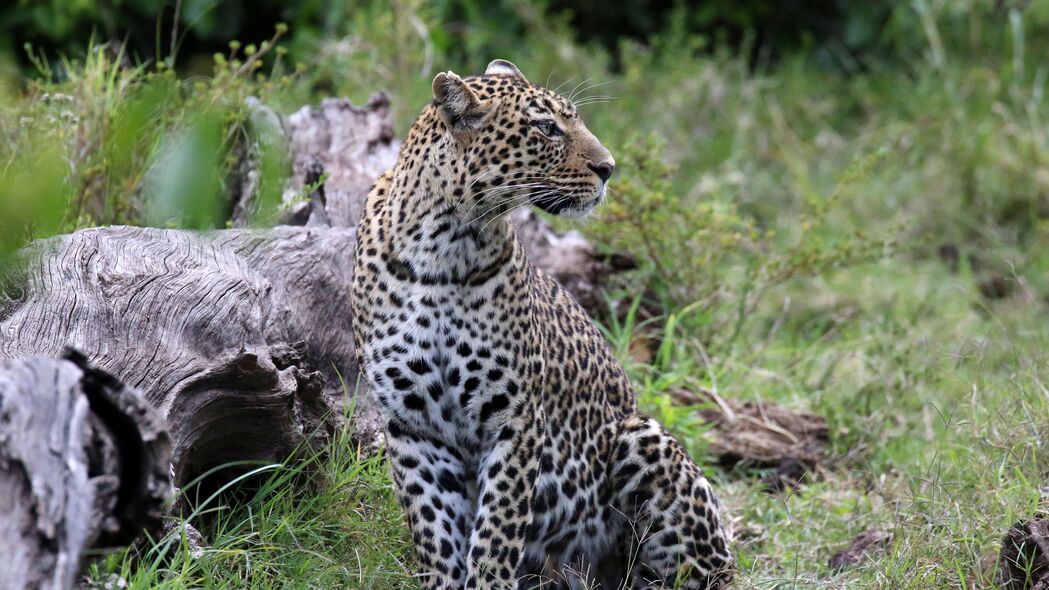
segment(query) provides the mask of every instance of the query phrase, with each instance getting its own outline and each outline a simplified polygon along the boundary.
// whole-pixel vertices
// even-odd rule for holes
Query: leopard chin
[[[572,219],[580,219],[590,216],[603,199],[600,196],[586,203],[582,204],[576,204],[566,208],[559,213],[559,216]]]

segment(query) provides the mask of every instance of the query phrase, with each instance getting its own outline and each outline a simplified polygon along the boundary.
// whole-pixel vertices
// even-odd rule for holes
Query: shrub
[[[223,226],[228,215],[222,183],[232,163],[234,145],[247,140],[248,96],[255,96],[271,104],[283,104],[280,95],[294,92],[296,71],[283,65],[280,48],[274,48],[283,28],[272,38],[256,46],[231,43],[228,53],[215,55],[213,76],[184,81],[162,62],[155,67],[129,65],[124,51],[105,45],[96,45],[82,62],[63,58],[56,68],[38,54],[33,54],[42,78],[30,83],[27,98],[4,102],[0,119],[0,197],[5,251],[28,239],[95,224],[141,224],[211,227]],[[279,148],[263,154],[265,201],[275,207],[281,190]],[[262,58],[270,52],[275,57],[266,68]]]

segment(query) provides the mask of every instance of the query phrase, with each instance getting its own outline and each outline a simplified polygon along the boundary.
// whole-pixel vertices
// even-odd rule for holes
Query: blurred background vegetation
[[[199,228],[222,228],[230,216],[222,196],[235,145],[250,134],[248,96],[287,112],[326,96],[348,96],[360,104],[378,89],[391,93],[397,131],[403,134],[427,99],[435,72],[479,73],[494,57],[513,60],[533,82],[586,90],[584,117],[619,162],[608,202],[581,230],[601,248],[638,254],[641,266],[609,297],[638,303],[634,315],[607,319],[606,332],[638,385],[644,405],[686,440],[695,457],[705,457],[704,427],[690,412],[666,401],[673,388],[710,389],[736,399],[774,401],[825,415],[832,428],[832,462],[803,493],[779,499],[759,492],[756,481],[732,470],[712,472],[736,520],[743,587],[979,588],[994,581],[994,553],[1003,527],[1035,508],[1049,463],[1042,439],[1049,430],[1049,322],[1049,126],[1045,90],[1049,69],[1049,0],[621,0],[613,4],[588,0],[299,0],[16,0],[0,6],[0,255],[33,239],[92,225],[120,223]],[[140,571],[121,557],[105,566],[142,586],[270,587],[272,577],[359,587],[411,587],[399,532],[382,470],[368,463],[368,482],[382,493],[321,494],[304,504],[276,495],[253,505],[248,517],[231,516],[217,549],[202,560],[184,555],[161,571]],[[844,574],[826,571],[827,553],[870,526],[893,530],[896,540],[881,561]],[[274,152],[263,187],[268,208],[278,207],[283,164]],[[375,507],[390,519],[389,527],[363,528],[360,515]],[[334,482],[362,469],[357,458],[340,457]],[[661,320],[655,352],[643,353],[652,314]],[[351,548],[339,531],[358,530]]]

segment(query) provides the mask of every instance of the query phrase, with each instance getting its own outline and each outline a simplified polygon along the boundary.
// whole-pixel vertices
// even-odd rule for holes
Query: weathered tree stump
[[[287,208],[281,220],[284,224],[305,225],[312,215],[314,224],[356,229],[364,198],[375,179],[395,163],[400,143],[396,138],[389,110],[389,99],[384,93],[375,93],[362,108],[345,99],[326,99],[317,107],[306,106],[288,116],[283,116],[262,104],[254,101],[250,124],[259,140],[278,142],[287,145],[290,177],[285,192]],[[241,164],[236,171],[236,177],[230,180],[234,227],[248,227],[256,206],[259,172],[258,147],[248,143],[239,146]],[[302,194],[322,173],[327,175],[324,183],[323,200],[291,201],[293,197]]]
[[[43,590],[71,588],[86,550],[128,543],[145,528],[156,528],[170,493],[169,460],[170,445],[163,421],[137,391],[126,387],[109,375],[87,365],[79,354],[70,353],[67,360],[35,358],[0,363],[0,546],[4,546],[4,557],[0,562],[0,588]]]

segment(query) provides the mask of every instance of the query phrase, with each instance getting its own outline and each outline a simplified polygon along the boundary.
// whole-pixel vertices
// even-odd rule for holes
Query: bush
[[[665,143],[653,134],[631,137],[617,153],[622,174],[589,232],[600,243],[614,250],[640,253],[645,286],[656,291],[665,310],[689,309],[682,321],[716,351],[725,351],[729,348],[768,291],[789,280],[819,275],[848,265],[875,260],[892,253],[897,233],[890,227],[872,238],[862,231],[842,232],[836,227],[835,210],[848,187],[869,175],[883,154],[875,152],[844,171],[833,193],[825,197],[817,196],[798,216],[779,220],[785,226],[796,225],[803,231],[782,236],[773,229],[759,227],[754,217],[739,211],[732,194],[740,179],[707,177],[704,192],[674,196],[671,180],[675,172],[664,156]]]
[[[447,55],[457,62],[470,63],[479,55],[487,57],[529,42],[528,36],[538,21],[557,21],[566,25],[572,41],[595,44],[614,55],[625,38],[646,44],[679,21],[684,31],[702,38],[701,49],[709,52],[725,45],[743,49],[759,62],[768,57],[786,57],[800,50],[814,51],[825,65],[850,70],[868,62],[870,56],[898,55],[908,59],[916,52],[924,51],[930,23],[946,24],[937,43],[988,43],[1013,9],[1023,14],[1032,32],[1045,33],[1049,27],[1049,11],[1042,2],[967,0],[956,2],[885,0],[854,2],[846,0],[712,0],[697,4],[675,0],[623,0],[611,11],[606,3],[593,0],[457,0],[377,2],[373,0],[304,0],[292,3],[275,0],[116,0],[109,2],[83,2],[76,0],[19,0],[0,9],[0,51],[28,67],[22,48],[27,42],[53,56],[85,57],[84,50],[92,39],[126,45],[126,53],[137,62],[166,59],[189,71],[207,67],[210,54],[223,50],[230,39],[263,39],[277,22],[288,22],[296,35],[287,42],[294,59],[308,59],[318,42],[366,32],[356,25],[382,11],[418,16],[390,22],[391,26],[428,27],[420,33],[433,44],[432,54]]]
[[[249,113],[247,98],[253,95],[270,104],[282,104],[281,95],[293,94],[297,73],[283,65],[280,48],[274,46],[283,30],[257,46],[231,43],[227,53],[214,56],[214,75],[192,81],[181,79],[163,64],[128,66],[125,54],[107,45],[95,46],[82,62],[64,59],[55,67],[37,53],[34,58],[42,77],[30,84],[26,99],[0,102],[0,210],[7,214],[0,216],[0,254],[35,238],[91,225],[136,224],[206,228],[223,226],[228,215],[222,183],[235,159],[234,147],[246,140],[269,150],[262,154],[264,215],[276,207],[283,187],[280,149],[265,141],[253,141],[245,124]],[[266,68],[262,58],[271,52],[274,58]]]

